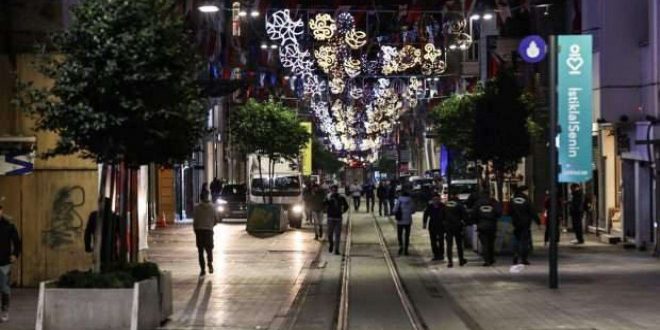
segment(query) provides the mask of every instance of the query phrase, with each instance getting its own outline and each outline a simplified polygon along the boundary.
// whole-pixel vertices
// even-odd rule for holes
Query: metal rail
[[[336,330],[348,330],[349,306],[349,294],[350,272],[350,259],[352,223],[351,218],[350,205],[349,207],[349,213],[347,217],[347,233],[345,243],[345,249],[344,258],[342,262],[342,272],[341,289]],[[327,234],[332,235],[332,232]]]
[[[385,260],[391,275],[398,295],[405,312],[411,325],[413,330],[418,330],[427,329],[423,322],[417,311],[414,307],[401,281],[397,266],[394,262],[385,240],[384,235],[375,215],[373,215],[374,226],[376,227],[382,252],[385,256]]]

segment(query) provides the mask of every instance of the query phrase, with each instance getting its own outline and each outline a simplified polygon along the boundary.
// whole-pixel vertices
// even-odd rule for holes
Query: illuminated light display
[[[304,33],[304,22],[300,19],[294,21],[291,17],[288,9],[285,9],[274,12],[266,21],[266,31],[271,40],[277,41],[279,40],[281,45],[283,46],[290,43],[298,44],[298,37]]]
[[[313,36],[315,40],[321,41],[325,41],[331,39],[334,35],[337,28],[335,22],[329,14],[317,14],[314,19],[310,19],[309,24]]]
[[[361,31],[357,31],[354,29],[345,34],[345,41],[348,46],[353,49],[356,50],[364,46],[367,42],[367,38],[366,33]]]

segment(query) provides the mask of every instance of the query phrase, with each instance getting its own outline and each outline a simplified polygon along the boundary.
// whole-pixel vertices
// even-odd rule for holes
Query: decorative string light
[[[288,9],[280,10],[273,13],[266,21],[266,31],[270,38],[270,39],[275,41],[280,40],[280,44],[283,46],[290,43],[298,44],[298,37],[302,35],[304,31],[304,24],[301,18],[294,21],[291,17]]]
[[[351,29],[345,36],[345,41],[348,46],[353,49],[356,50],[364,46],[367,42],[366,37],[366,33],[361,31],[356,31],[355,29]]]
[[[337,28],[335,22],[329,14],[317,14],[314,19],[310,19],[309,26],[312,32],[314,38],[319,41],[325,41],[331,39],[334,35]]]

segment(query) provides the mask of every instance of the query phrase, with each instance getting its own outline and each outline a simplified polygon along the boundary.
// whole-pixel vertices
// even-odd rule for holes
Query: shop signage
[[[592,35],[559,35],[558,40],[558,53],[557,60],[558,80],[557,89],[558,123],[561,130],[559,136],[559,163],[560,167],[559,182],[584,182],[592,179],[592,42]]]
[[[528,63],[537,63],[543,60],[547,53],[547,46],[544,40],[540,36],[536,35],[530,35],[521,40],[518,48],[518,52],[523,60]]]

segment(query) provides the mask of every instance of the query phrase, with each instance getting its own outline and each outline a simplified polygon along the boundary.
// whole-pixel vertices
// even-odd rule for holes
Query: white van
[[[476,179],[464,179],[460,180],[452,180],[452,192],[456,194],[461,201],[465,202],[469,197],[472,193],[476,192],[478,187],[478,183]],[[448,186],[446,182],[443,186],[442,198],[445,202],[448,198]]]
[[[269,161],[268,157],[261,157],[261,163],[260,165],[256,155],[250,155],[248,158],[248,165],[247,172],[249,176],[248,185],[248,203],[259,204],[269,203],[272,195],[272,204],[280,204],[284,206],[287,212],[288,223],[291,227],[300,228],[302,224],[302,220],[304,212],[303,193],[303,178],[298,166],[297,162],[293,162],[282,159],[275,163],[275,169],[270,177],[268,167]],[[259,169],[261,164],[261,177]],[[272,191],[271,195],[268,194]]]

